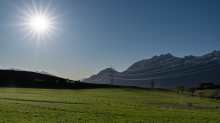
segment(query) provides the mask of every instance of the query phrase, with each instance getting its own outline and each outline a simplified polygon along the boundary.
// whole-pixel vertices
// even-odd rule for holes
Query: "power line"
[[[216,61],[215,63],[217,64],[210,64],[206,66],[204,66],[197,68],[186,71],[180,72],[173,74],[169,74],[161,76],[156,76],[145,78],[132,79],[128,78],[130,79],[125,78],[115,77],[115,79],[120,80],[151,80],[152,78],[154,79],[158,79],[171,78],[181,76],[192,74],[193,74],[197,73],[211,70],[218,69],[220,68],[218,65],[218,67],[214,66],[219,64]],[[172,71],[185,68],[187,67],[188,69],[188,67],[197,65],[198,64],[194,64],[192,65],[186,66],[174,69],[173,68]],[[161,73],[171,71],[171,70],[164,70],[166,71],[155,72],[151,72],[151,74]],[[136,75],[140,75],[141,74],[134,74]],[[144,75],[143,72],[141,75]],[[169,68],[171,67],[168,67],[165,69]],[[116,76],[118,76],[117,73]],[[128,76],[130,76],[129,73]],[[210,61],[212,60],[207,60]],[[185,63],[180,63],[183,64]],[[158,71],[160,70],[155,70]]]
[[[150,65],[137,68],[126,70],[123,72],[135,71],[142,70],[146,69],[153,68],[164,65],[168,64],[179,61],[180,59],[178,57],[173,57],[175,58],[171,58],[164,61],[160,61],[160,62],[154,64],[150,64]],[[176,58],[178,58],[177,60],[171,62],[167,62],[167,63],[161,65],[162,62],[165,62]],[[158,65],[155,64],[160,64]]]
[[[216,67],[208,69],[197,71],[189,73],[185,73],[181,72],[179,72],[184,74],[178,74],[180,73],[166,75],[162,76],[158,76],[146,78],[134,79],[130,79],[120,78],[116,77],[115,79],[124,80],[151,80],[152,78],[155,79],[159,79],[170,78],[174,77],[187,75],[201,72],[212,70],[220,68],[220,66],[218,67]]]
[[[174,68],[172,67],[168,67],[160,69],[157,69],[157,70],[146,73],[142,73],[130,74],[117,74],[114,76],[137,76],[146,75],[155,74],[167,72],[181,69],[187,68],[198,65],[199,64],[194,64],[186,66],[185,66],[173,69],[169,69],[167,68]],[[216,65],[214,64],[210,64],[212,65],[208,65],[211,66]],[[184,64],[185,63],[182,63],[178,65]],[[155,71],[159,71],[160,72],[155,72]],[[167,69],[169,70],[166,70],[163,69]],[[165,70],[164,71],[160,71],[163,70]]]
[[[106,73],[101,76],[100,75],[98,79],[96,79],[96,81],[100,81],[100,80],[104,79],[109,76],[109,72],[107,71]]]
[[[147,69],[156,67],[171,63],[176,62],[180,60],[182,60],[177,57],[172,56],[174,57],[173,58],[167,59],[163,61],[161,61],[157,63],[152,64],[145,66],[144,66],[137,68],[126,70],[123,72],[135,71]],[[210,43],[208,43],[206,44],[201,47],[198,48],[193,51],[195,51],[201,48],[214,43],[220,41],[219,39],[214,41]],[[169,61],[173,59],[174,59],[177,58],[179,59],[166,63],[161,65],[156,65],[159,64],[160,64],[164,62]],[[217,47],[215,46],[216,47],[211,47],[213,48]]]
[[[191,74],[205,71],[219,68],[220,67],[208,69],[207,70],[205,69],[206,70],[195,71],[196,70],[208,67],[215,65],[217,64],[210,64],[212,65],[205,66],[198,68],[190,70],[177,73],[173,74],[169,74],[161,76],[156,76],[148,78],[131,79],[129,79],[116,77],[115,79],[126,80],[149,80],[153,78],[155,79],[159,79],[168,78],[180,76]],[[110,74],[111,72],[110,77],[112,78],[108,79],[107,79],[104,81],[109,80],[107,81],[111,80],[110,83],[111,84],[113,84],[113,79],[114,75],[113,74],[115,70],[112,68],[111,67]],[[182,69],[187,67],[197,65],[195,64],[187,66],[174,69],[172,69],[173,72],[173,70]],[[170,70],[166,70],[164,71],[151,73],[151,74],[160,73],[170,71],[172,71]],[[186,72],[191,72],[190,74]],[[100,82],[103,83],[105,82]],[[157,69],[156,71],[158,71]],[[136,75],[138,75],[137,73]],[[144,75],[143,73],[142,75]],[[191,71],[192,71],[194,72],[192,72]],[[117,77],[117,74],[116,75]]]
[[[112,78],[107,78],[109,79],[106,79],[98,83],[99,84],[108,84],[111,79]]]
[[[143,66],[138,68],[130,69],[123,71],[124,73],[129,72],[140,71],[140,73],[130,74],[122,74],[118,73],[114,74],[115,70],[111,67],[110,71],[110,78],[105,77],[107,76],[101,76],[103,77],[99,83],[106,84],[110,81],[110,84],[113,85],[114,83],[114,79],[121,80],[145,80],[158,79],[171,78],[175,77],[188,75],[202,72],[217,69],[219,69],[220,67],[215,67],[216,64],[213,64],[193,69],[180,72],[176,73],[168,74],[159,76],[155,76],[144,78],[136,78],[138,79],[127,78],[128,77],[135,76],[150,75],[154,74],[163,73],[171,71],[180,70],[185,68],[192,67],[197,65],[199,64],[192,64],[185,66],[179,66],[185,64],[185,62],[181,63],[182,58],[174,57],[166,59],[166,57],[160,60],[159,62],[150,64],[146,66]],[[163,66],[165,68],[158,69],[145,73],[141,72],[141,70],[147,70],[145,69],[151,70],[154,68],[161,67],[159,66]],[[212,42],[196,49],[194,50],[196,51],[201,48],[203,48],[203,47],[214,43],[220,40],[217,40]],[[169,65],[175,63],[175,69],[173,69],[174,67]],[[125,76],[126,78],[122,78],[120,77]],[[168,64],[169,66],[170,67],[166,67]],[[164,59],[166,60],[163,60]]]
[[[111,80],[110,84],[113,85],[114,85],[114,80],[113,79],[114,75],[113,74],[113,69],[111,65],[110,75],[111,79]]]
[[[95,82],[95,80],[98,81],[96,80],[102,79],[102,76],[103,78],[106,74],[107,72],[108,74],[108,71],[102,74],[102,75],[95,79],[95,76],[94,78],[95,74],[92,78],[92,81],[90,77],[89,79],[93,82]],[[97,76],[97,75],[96,74],[96,76]]]

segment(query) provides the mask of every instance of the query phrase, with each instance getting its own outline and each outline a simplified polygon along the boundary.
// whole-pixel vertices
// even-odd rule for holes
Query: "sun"
[[[31,22],[31,25],[35,30],[39,31],[43,31],[48,29],[49,24],[46,18],[39,16],[40,17],[33,18]]]
[[[17,32],[25,32],[23,33],[24,35],[22,39],[21,38],[22,41],[27,39],[28,38],[30,42],[33,41],[41,42],[44,41],[53,41],[55,36],[56,37],[58,36],[57,32],[59,31],[63,31],[62,29],[57,27],[60,23],[58,20],[61,15],[62,17],[62,14],[57,13],[56,9],[57,9],[58,5],[57,7],[55,6],[51,7],[51,1],[37,1],[33,0],[31,1],[23,1],[24,7],[20,7],[15,4],[13,4],[15,8],[19,11],[20,15],[16,17],[18,17],[20,22],[16,23],[15,24],[15,25],[22,26],[22,29],[19,31]]]

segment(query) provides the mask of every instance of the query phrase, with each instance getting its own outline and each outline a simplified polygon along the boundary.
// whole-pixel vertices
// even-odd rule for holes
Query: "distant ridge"
[[[56,75],[49,73],[45,71],[34,71],[37,73],[48,75],[52,76],[56,76]],[[27,70],[13,68],[8,68],[10,69],[5,69],[7,70],[20,71],[25,71]]]
[[[182,58],[176,57],[169,53],[167,54],[162,54],[158,56],[156,55],[149,59],[144,59],[134,63],[126,70],[120,73],[114,70],[114,84],[118,85],[131,86],[145,87],[149,87],[151,79],[155,79],[156,87],[175,87],[178,83],[187,87],[194,86],[198,86],[202,82],[212,82],[216,84],[220,84],[220,50],[216,51],[206,54],[202,56],[196,56],[190,55]],[[104,72],[112,70],[108,68],[101,71],[96,75],[92,75],[92,76],[82,81],[88,82],[92,82],[96,83],[97,82],[105,84],[110,84],[111,77],[110,74],[102,75]],[[100,81],[93,81],[93,79],[100,79]]]

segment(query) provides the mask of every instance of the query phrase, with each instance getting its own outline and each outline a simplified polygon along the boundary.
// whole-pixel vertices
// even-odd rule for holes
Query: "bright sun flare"
[[[56,6],[54,9],[50,9],[51,2],[45,3],[43,4],[47,6],[45,6],[40,2],[32,0],[30,3],[28,0],[27,4],[24,0],[24,4],[26,7],[26,9],[21,8],[15,5],[14,6],[24,15],[18,17],[21,18],[23,22],[18,23],[15,25],[23,26],[23,29],[20,31],[26,31],[25,35],[24,36],[21,40],[23,40],[30,37],[31,39],[30,41],[34,40],[38,42],[41,41],[47,41],[48,39],[52,41],[53,39],[51,38],[58,35],[53,31],[61,31],[61,30],[55,27],[55,22],[56,24],[58,23],[56,20],[60,15],[53,16],[55,15]]]
[[[31,24],[33,28],[34,28],[39,31],[41,31],[47,29],[48,25],[48,23],[46,19],[42,17],[37,17],[33,19]]]

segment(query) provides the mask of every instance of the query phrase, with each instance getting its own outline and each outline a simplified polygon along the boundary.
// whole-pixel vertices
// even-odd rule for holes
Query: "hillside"
[[[156,86],[161,88],[168,87],[173,87],[179,84],[183,85],[187,87],[194,86],[198,86],[202,82],[211,82],[216,84],[220,84],[220,51],[214,51],[202,56],[194,56],[190,55],[182,58],[176,57],[170,54],[163,54],[158,56],[154,56],[149,59],[145,59],[137,62],[132,65],[126,70],[120,73],[116,71],[113,73],[114,77],[114,84],[119,85],[132,86],[149,87],[151,79],[154,79]],[[108,84],[111,82],[107,78],[111,78],[110,74],[104,75],[101,78],[108,81],[99,81],[100,83],[104,83]],[[92,78],[97,75],[95,75],[88,78],[83,80],[86,82],[91,82]],[[99,79],[100,74],[95,78]]]
[[[69,89],[77,89],[96,88],[110,88],[114,87],[116,88],[120,86],[112,85],[96,84],[80,82],[81,81],[75,81],[67,79],[62,78],[55,76],[42,73],[26,71],[10,70],[0,70],[0,87],[19,87],[38,88],[46,88]]]

